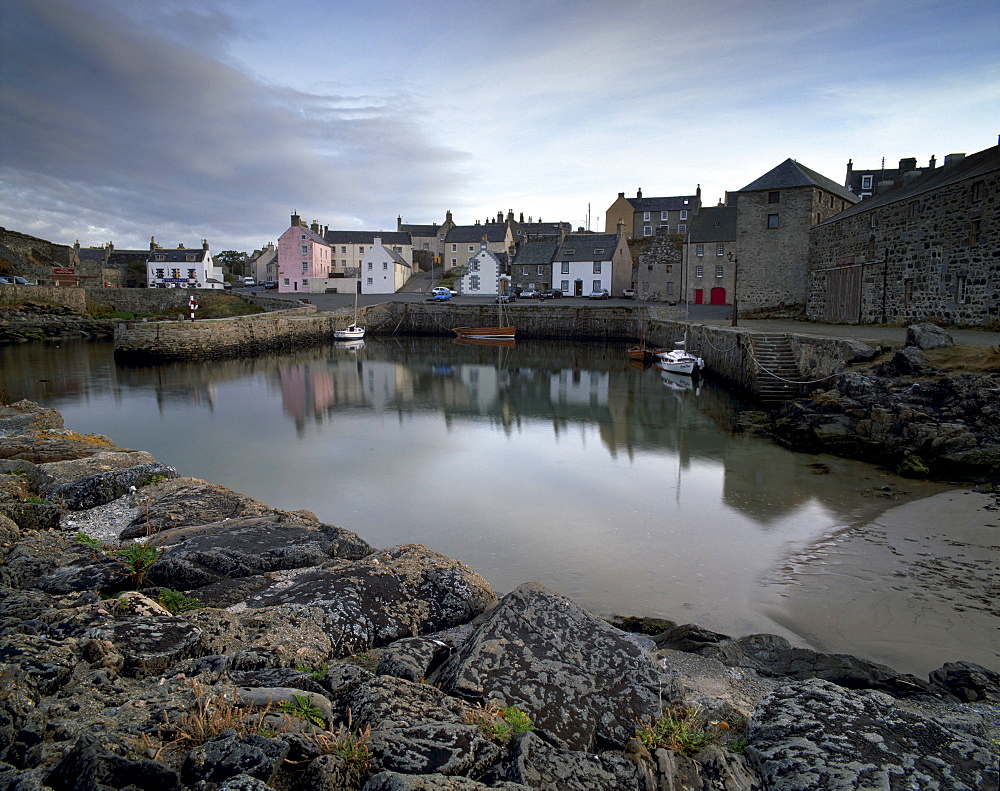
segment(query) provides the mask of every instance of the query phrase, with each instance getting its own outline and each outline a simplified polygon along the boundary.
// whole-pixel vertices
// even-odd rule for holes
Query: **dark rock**
[[[218,580],[210,584],[188,590],[188,595],[199,600],[204,607],[223,609],[243,602],[250,596],[265,590],[274,584],[273,580],[265,576],[252,576]]]
[[[49,497],[59,500],[71,511],[88,509],[114,501],[128,492],[133,487],[140,487],[155,476],[171,479],[179,476],[174,468],[155,462],[146,464],[89,475],[69,483],[58,485],[48,492]]]
[[[921,323],[907,327],[906,337],[904,347],[916,347],[922,350],[953,346],[954,341],[951,335],[941,328],[933,324],[927,323]]]
[[[371,777],[364,787],[362,791],[528,791],[529,787],[521,784],[504,782],[488,785],[469,778],[448,776],[437,774],[418,776],[401,774],[393,772],[381,772]]]
[[[247,774],[240,774],[225,780],[221,783],[215,786],[215,791],[274,791],[273,787],[265,782]],[[319,786],[316,791],[323,787]]]
[[[336,702],[343,720],[350,715],[354,727],[360,730],[368,728],[402,728],[420,725],[429,726],[444,724],[463,725],[471,708],[469,704],[451,696],[428,684],[419,684],[388,676],[379,676],[346,692]]]
[[[406,728],[380,728],[372,733],[369,741],[374,771],[391,771],[409,774],[479,775],[497,759],[501,749],[485,738],[477,726],[468,724],[439,723],[431,725],[417,725]]]
[[[235,731],[229,730],[190,751],[182,770],[182,777],[185,783],[204,781],[217,783],[246,774],[266,783],[270,782],[287,754],[289,748],[287,743],[252,734],[241,738]]]
[[[783,677],[799,680],[822,679],[849,689],[869,689],[887,692],[898,697],[934,696],[935,692],[931,685],[911,675],[899,673],[886,666],[844,654],[827,654],[809,649],[793,647],[784,637],[768,634],[760,634],[718,642],[694,651],[701,655],[715,658],[729,666],[750,668],[764,675]]]
[[[298,575],[288,587],[274,588],[249,598],[246,603],[250,609],[269,608],[273,622],[308,622],[318,625],[330,638],[335,656],[344,656],[387,644],[404,637],[434,632],[470,621],[496,601],[495,595],[484,579],[465,565],[418,545],[404,545],[380,551],[353,563],[342,563],[337,568],[306,571]]]
[[[648,716],[656,716],[663,707],[680,699],[681,693],[674,681],[658,672],[647,655],[633,639],[559,595],[535,583],[527,583],[510,592],[481,622],[471,638],[447,661],[435,679],[444,691],[467,699],[515,706],[527,713],[537,727],[556,737],[568,750],[590,750],[623,747],[634,734],[635,723]]]
[[[120,756],[104,748],[98,737],[91,734],[82,735],[73,748],[47,776],[44,783],[55,791],[110,791],[127,788],[143,789],[143,791],[180,791],[180,782],[176,773],[158,762],[132,759]]]
[[[984,701],[1000,703],[1000,673],[993,671],[970,662],[947,663],[929,674],[930,683],[965,703]]]
[[[645,791],[646,785],[643,772],[635,762],[620,754],[594,754],[587,752],[567,750],[550,744],[531,732],[514,737],[503,765],[492,771],[484,779],[502,779],[522,784],[530,788],[555,789],[562,791]],[[674,788],[673,784],[660,787]]]
[[[198,479],[180,478],[173,481],[155,484],[144,489],[139,500],[145,509],[120,535],[120,539],[140,538],[156,533],[192,525],[208,525],[232,519],[240,519],[274,513],[266,504],[221,486],[209,484]]]
[[[165,548],[164,554],[149,570],[148,578],[152,583],[179,590],[189,590],[227,579],[243,578],[275,571],[317,566],[336,557],[337,551],[347,551],[352,558],[372,552],[368,544],[349,531],[329,525],[283,521],[281,516],[272,514],[174,529],[153,539],[151,544]]]
[[[98,549],[75,545],[69,548],[65,555],[63,563],[41,576],[33,583],[33,587],[48,594],[60,595],[91,590],[107,593],[113,593],[124,590],[132,586],[125,563],[114,556]]]
[[[927,372],[930,367],[930,361],[916,346],[907,346],[895,353],[891,359],[874,367],[873,371],[876,375],[885,377],[918,376]]]
[[[688,652],[698,652],[705,647],[733,639],[726,635],[708,630],[693,624],[685,624],[669,628],[653,638],[658,649],[670,649]]]
[[[47,463],[35,466],[32,480],[39,492],[46,493],[57,487],[97,474],[152,463],[156,461],[152,455],[144,451],[107,450],[78,459]]]
[[[289,687],[304,691],[325,695],[327,690],[317,682],[311,674],[297,671],[290,668],[265,668],[260,670],[242,671],[230,671],[229,676],[232,683],[239,687],[247,688],[280,687]]]
[[[386,647],[379,659],[377,674],[382,675],[391,675],[418,683],[423,681],[447,659],[451,651],[448,645],[439,640],[427,637],[402,638]]]
[[[44,696],[53,693],[68,681],[79,658],[78,654],[71,645],[44,637],[9,634],[0,637],[0,665],[6,664],[20,668],[36,691]]]
[[[675,622],[661,618],[628,616],[616,616],[608,619],[609,623],[617,628],[630,633],[646,635],[652,637],[659,635],[677,626]]]
[[[997,788],[1000,753],[986,741],[947,729],[934,721],[901,709],[888,697],[879,693],[850,691],[819,679],[782,685],[770,693],[750,722],[748,756],[758,769],[768,791],[804,791],[808,789],[882,788],[897,791],[913,789],[982,789]]]
[[[198,628],[183,618],[167,615],[157,616],[142,616],[115,622],[109,627],[90,630],[89,636],[96,639],[109,640],[124,657],[123,674],[139,679],[158,674],[180,661],[194,655],[199,649],[201,634]]]
[[[11,664],[0,664],[0,759],[11,760],[10,747],[16,741],[18,735],[27,723],[29,718],[35,711],[40,699],[39,693],[34,683],[19,666]]]
[[[347,663],[337,663],[330,666],[319,682],[328,693],[330,698],[338,698],[351,692],[359,687],[372,681],[375,676],[369,671],[355,664]]]
[[[37,531],[58,530],[64,510],[55,504],[0,502],[0,515],[5,516],[11,520],[23,531]]]

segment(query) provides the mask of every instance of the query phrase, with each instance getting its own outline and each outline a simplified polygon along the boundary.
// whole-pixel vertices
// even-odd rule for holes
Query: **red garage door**
[[[726,305],[726,289],[719,287],[711,288],[710,297],[710,305]]]

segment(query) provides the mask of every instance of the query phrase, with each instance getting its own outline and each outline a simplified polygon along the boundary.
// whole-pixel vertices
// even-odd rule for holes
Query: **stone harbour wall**
[[[36,285],[20,285],[0,284],[0,302],[27,300],[62,305],[78,313],[86,313],[86,299],[83,289]]]

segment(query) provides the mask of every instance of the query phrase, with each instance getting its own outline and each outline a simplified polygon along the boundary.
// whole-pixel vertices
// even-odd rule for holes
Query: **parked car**
[[[446,289],[436,293],[432,293],[432,297],[429,297],[428,301],[439,302],[450,300],[453,295],[450,290]]]
[[[635,289],[628,288],[623,291],[622,296],[623,299],[634,299],[636,294]]]
[[[265,290],[270,290],[277,289],[279,284],[275,281],[266,281],[262,284]]]
[[[541,300],[557,298],[563,297],[563,293],[561,289],[551,288],[543,291],[537,296]]]
[[[496,304],[507,303],[516,301],[516,296],[514,292],[506,292],[499,294],[495,299]]]
[[[23,277],[14,275],[5,275],[0,277],[0,283],[3,283],[15,285],[38,285],[34,282],[28,280]]]
[[[528,288],[526,289],[522,289],[519,296],[523,299],[530,298],[539,298],[539,293],[536,289],[532,288]]]
[[[589,299],[609,299],[609,294],[608,290],[604,289],[598,289],[591,292],[588,296]]]
[[[445,294],[452,296],[457,295],[457,291],[455,291],[447,287],[439,286],[432,288],[431,293],[432,295]]]
[[[257,285],[255,279],[252,277],[247,276],[242,278],[242,287],[254,287]]]

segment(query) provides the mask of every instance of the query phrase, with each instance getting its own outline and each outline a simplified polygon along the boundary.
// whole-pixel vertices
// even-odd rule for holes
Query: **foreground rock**
[[[789,402],[775,413],[768,429],[778,442],[792,448],[809,452],[822,452],[879,463],[906,475],[1000,482],[1000,374],[947,373],[934,371],[920,349],[950,344],[950,337],[931,325],[919,325],[908,330],[908,344],[888,361],[862,373],[853,372],[837,377],[828,389],[814,391],[809,398]]]
[[[354,534],[305,512],[286,512],[197,479],[162,477],[108,502],[70,512],[68,496],[49,506],[60,518],[42,531],[26,516],[0,517],[0,791],[152,789],[215,791],[556,789],[560,791],[674,791],[883,788],[995,789],[1000,710],[1000,674],[965,662],[950,663],[923,681],[859,659],[799,649],[770,634],[737,638],[663,621],[653,639],[625,633],[538,584],[525,583],[498,601],[486,581],[462,564],[415,544],[376,550]],[[112,447],[96,451],[79,443],[76,458],[40,463],[17,457],[0,463],[0,490],[15,506],[42,492],[90,492],[101,501],[152,460]],[[21,405],[0,429],[7,439],[39,431],[64,431],[59,420]],[[686,719],[698,739],[668,740],[667,715]],[[139,542],[118,537],[138,522],[150,525]],[[76,532],[97,539],[82,544]]]

